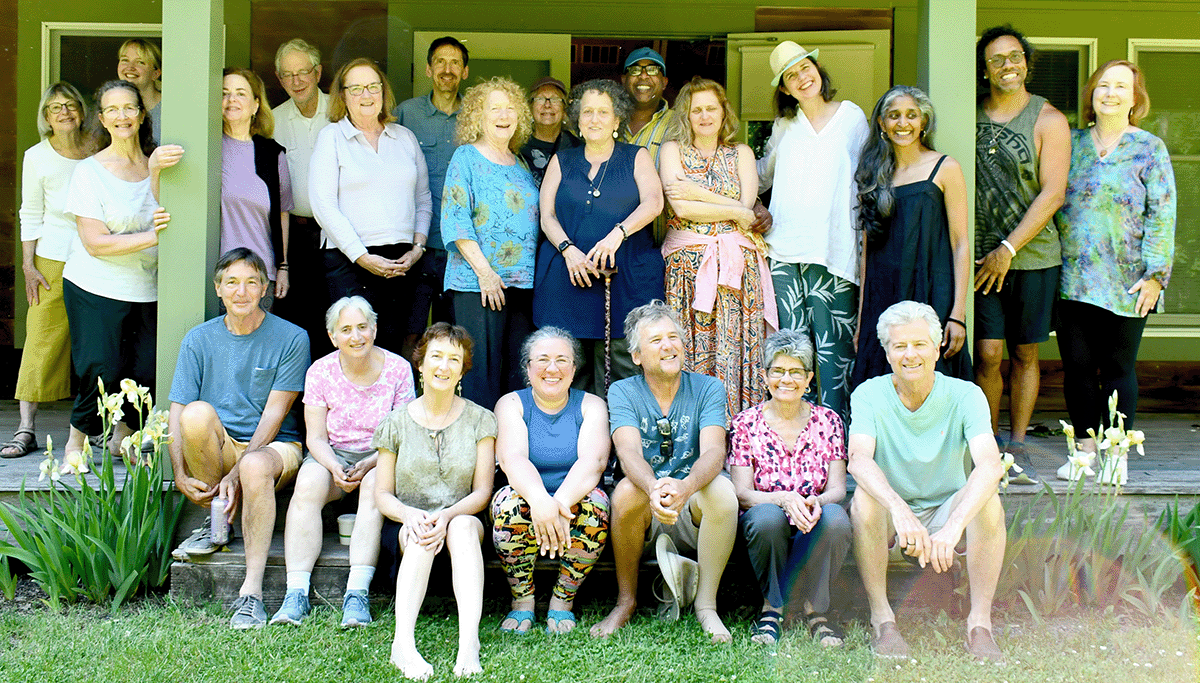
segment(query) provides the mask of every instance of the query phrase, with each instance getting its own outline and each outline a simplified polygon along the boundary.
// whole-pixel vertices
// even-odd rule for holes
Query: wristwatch
[[[558,243],[557,249],[560,254],[564,252],[568,247],[574,246],[574,243],[570,239],[566,239],[559,244]]]

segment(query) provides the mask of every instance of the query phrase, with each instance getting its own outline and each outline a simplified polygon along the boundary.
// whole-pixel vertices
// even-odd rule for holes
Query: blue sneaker
[[[300,625],[303,619],[307,617],[311,610],[309,598],[305,592],[299,589],[288,591],[280,608],[270,620],[270,624],[285,624]]]
[[[347,590],[344,596],[343,603],[343,617],[341,623],[341,628],[350,628],[366,626],[373,621],[369,611],[368,595],[366,591],[358,590]]]
[[[262,600],[257,595],[242,595],[232,605],[233,613],[230,620],[230,626],[236,630],[242,630],[262,628],[266,623],[266,615]]]

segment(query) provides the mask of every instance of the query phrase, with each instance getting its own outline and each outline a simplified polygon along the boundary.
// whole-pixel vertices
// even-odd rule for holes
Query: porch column
[[[162,22],[163,58],[162,143],[183,145],[185,152],[182,162],[162,173],[160,202],[172,215],[171,223],[161,234],[159,253],[157,379],[154,392],[158,408],[165,409],[181,340],[188,330],[216,312],[215,292],[211,283],[211,269],[219,255],[221,159],[221,117],[217,114],[221,93],[221,74],[224,56],[223,35],[224,0],[163,0]]]
[[[972,256],[974,252],[975,136],[975,113],[976,73],[974,48],[976,39],[976,0],[918,0],[919,22],[918,84],[932,99],[937,116],[935,144],[938,150],[953,157],[961,165],[966,181],[968,205],[968,235]],[[968,344],[973,338],[973,295],[967,295],[967,326]]]

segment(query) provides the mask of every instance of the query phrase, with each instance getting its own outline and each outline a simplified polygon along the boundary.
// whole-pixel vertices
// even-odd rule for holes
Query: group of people
[[[1000,447],[1014,455],[1024,484],[1038,480],[1022,447],[1038,389],[1037,346],[1057,324],[1069,408],[1075,425],[1101,425],[1105,397],[1115,391],[1128,424],[1137,405],[1134,364],[1147,313],[1161,307],[1173,260],[1174,182],[1165,144],[1136,125],[1150,109],[1144,78],[1130,61],[1108,62],[1089,79],[1082,95],[1084,130],[1069,132],[1064,115],[1024,88],[1033,47],[1008,25],[986,31],[977,46],[978,76],[987,89],[978,106],[975,255],[968,250],[966,184],[958,162],[933,150],[933,104],[918,88],[895,85],[866,114],[837,92],[816,51],[785,40],[770,55],[777,118],[762,158],[735,139],[739,120],[720,83],[695,77],[666,103],[667,61],[650,47],[629,53],[620,82],[598,79],[574,87],[543,77],[527,93],[510,79],[494,78],[459,92],[469,73],[469,49],[451,36],[434,40],[426,54],[431,93],[396,104],[386,73],[367,58],[341,64],[324,94],[320,53],[300,38],[279,47],[274,68],[290,98],[272,111],[255,72],[232,68],[224,71],[221,251],[213,281],[224,312],[185,337],[170,394],[171,457],[179,490],[199,505],[221,498],[246,539],[246,576],[230,623],[244,629],[267,623],[261,583],[276,514],[274,490],[296,481],[285,529],[288,594],[271,622],[298,623],[307,614],[310,577],[320,547],[322,505],[360,490],[342,625],[370,623],[367,594],[382,548],[397,579],[397,621],[391,661],[413,678],[432,672],[415,647],[413,629],[434,556],[449,550],[460,614],[459,674],[478,671],[485,509],[514,597],[501,629],[523,633],[534,626],[532,567],[539,554],[561,559],[546,629],[571,631],[573,596],[612,534],[618,605],[591,632],[606,637],[634,616],[640,556],[653,545],[666,586],[663,615],[674,618],[689,604],[714,643],[731,638],[716,610],[719,580],[740,528],[765,601],[752,638],[768,644],[778,639],[785,609],[826,646],[844,637],[827,615],[831,580],[853,546],[870,602],[874,647],[884,657],[907,654],[884,591],[888,547],[947,571],[965,534],[972,593],[966,647],[979,658],[1001,657],[990,632],[990,608],[1004,546]],[[178,145],[157,145],[162,55],[152,43],[131,39],[120,49],[119,77],[99,89],[94,109],[65,82],[46,91],[38,115],[43,141],[25,153],[21,222],[30,336],[20,370],[21,425],[0,456],[17,457],[36,449],[36,404],[69,395],[71,367],[79,385],[66,452],[88,451],[100,430],[94,408],[99,380],[153,382],[158,239],[171,217],[157,202],[158,176],[184,157]],[[1011,435],[999,435],[1000,365],[1006,343],[1011,359]],[[966,347],[966,303],[975,296],[975,366]],[[181,550],[212,553],[210,532],[201,528]],[[858,484],[848,519],[842,504],[848,471]],[[303,425],[291,409],[303,391]],[[497,471],[508,480],[493,496]]]

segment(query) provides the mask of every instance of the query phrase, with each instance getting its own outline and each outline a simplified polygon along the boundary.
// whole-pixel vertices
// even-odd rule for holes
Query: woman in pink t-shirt
[[[349,550],[350,573],[343,602],[342,627],[363,626],[371,622],[367,594],[378,556],[382,517],[374,503],[376,452],[371,446],[374,431],[387,414],[415,397],[411,365],[399,356],[374,345],[378,317],[364,297],[354,296],[340,299],[330,307],[326,316],[327,332],[337,350],[314,362],[307,372],[304,399],[308,454],[297,476],[285,526],[286,597],[270,623],[299,624],[311,609],[308,597],[312,569],[319,554],[322,540],[321,508],[361,487],[355,523]]]
[[[814,348],[805,331],[784,329],[770,335],[763,343],[763,368],[771,398],[736,415],[730,426],[728,464],[743,512],[738,521],[764,598],[762,611],[753,629],[752,641],[769,645],[778,641],[784,606],[800,611],[811,635],[823,646],[841,646],[844,635],[827,617],[830,584],[850,547],[851,529],[848,517],[840,502],[846,494],[846,453],[842,420],[835,412],[802,399],[813,378]]]

